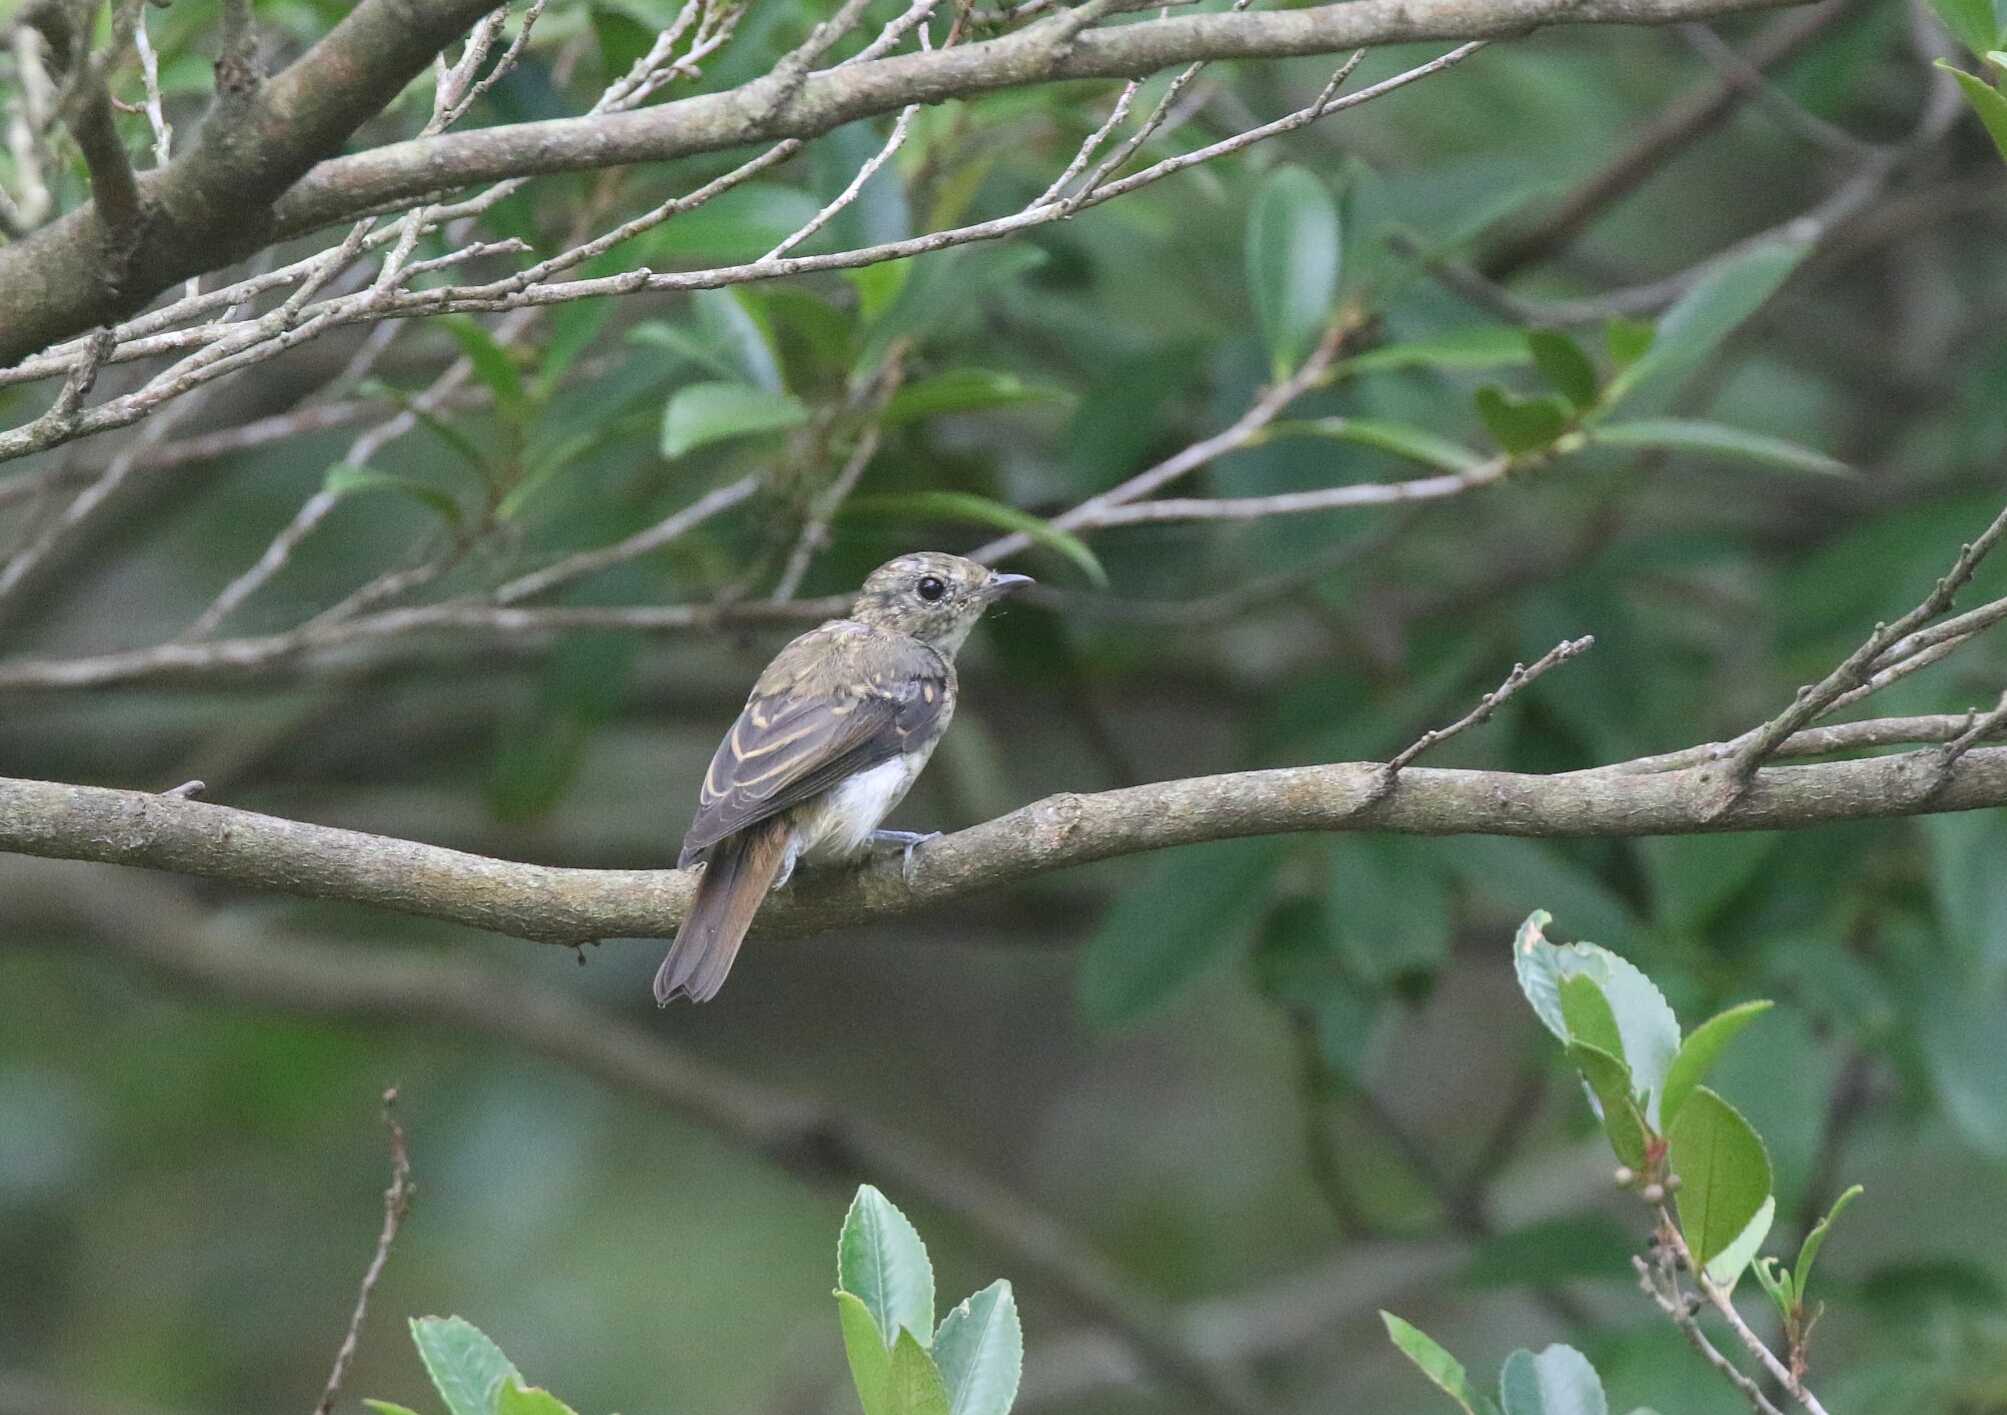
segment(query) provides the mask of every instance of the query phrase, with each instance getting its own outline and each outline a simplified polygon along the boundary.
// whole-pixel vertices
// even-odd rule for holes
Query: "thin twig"
[[[1518,662],[1496,689],[1487,693],[1471,711],[1446,727],[1426,731],[1387,763],[1384,768],[1390,784],[1399,773],[1428,750],[1461,733],[1488,721],[1497,709],[1547,672],[1594,647],[1594,636],[1585,636],[1572,640],[1564,640],[1530,665]]]
[[[1785,1362],[1779,1359],[1744,1321],[1728,1293],[1712,1281],[1695,1261],[1684,1238],[1669,1211],[1662,1207],[1658,1210],[1660,1239],[1685,1264],[1697,1287],[1768,1374],[1811,1415],[1828,1415],[1823,1406]]]
[[[1822,680],[1800,688],[1791,706],[1757,729],[1730,759],[1722,789],[1717,793],[1715,808],[1723,811],[1745,792],[1756,771],[1785,740],[1830,708],[1843,693],[1866,685],[1878,659],[1895,643],[1945,612],[1985,558],[2007,534],[2007,509],[2001,511],[1975,541],[1963,546],[1955,562],[1920,604],[1892,623],[1878,624],[1868,638]]]
[[[1663,1274],[1643,1257],[1633,1256],[1632,1263],[1639,1276],[1641,1290],[1668,1316],[1686,1339],[1750,1404],[1754,1415],[1783,1415],[1757,1384],[1716,1348],[1699,1326],[1678,1288],[1676,1278]]]
[[[322,1396],[316,1408],[316,1415],[330,1415],[356,1352],[370,1297],[384,1270],[403,1219],[408,1215],[413,1186],[406,1137],[393,1112],[399,1094],[394,1086],[382,1093],[383,1120],[388,1132],[392,1166],[391,1181],[384,1195],[384,1220],[371,1261],[362,1278],[353,1311]]]

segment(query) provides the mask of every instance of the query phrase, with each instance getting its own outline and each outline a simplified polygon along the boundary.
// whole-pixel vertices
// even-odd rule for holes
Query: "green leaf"
[[[1536,1355],[1527,1349],[1516,1350],[1505,1360],[1500,1377],[1500,1400],[1505,1415],[1608,1415],[1607,1401],[1599,1376],[1584,1355],[1570,1346],[1555,1344]]]
[[[1341,378],[1359,374],[1420,368],[1457,371],[1485,370],[1524,366],[1532,359],[1522,330],[1515,325],[1468,326],[1420,339],[1385,345],[1343,360],[1334,365],[1333,376]]]
[[[358,396],[387,398],[396,403],[399,408],[436,436],[485,478],[492,479],[491,459],[487,450],[454,425],[418,403],[410,394],[374,379],[367,379],[357,386]]]
[[[1342,417],[1282,422],[1271,425],[1267,437],[1318,436],[1370,446],[1450,472],[1464,472],[1480,465],[1487,459],[1464,446],[1420,427],[1387,421]]]
[[[858,316],[867,326],[876,322],[895,302],[903,290],[913,268],[913,260],[908,259],[880,262],[843,272],[843,277],[858,292]]]
[[[1775,1195],[1766,1196],[1758,1210],[1739,1235],[1720,1252],[1705,1264],[1705,1272],[1710,1281],[1730,1294],[1759,1250],[1773,1223],[1776,1205]]]
[[[1251,204],[1246,240],[1247,276],[1259,326],[1277,379],[1286,375],[1309,352],[1330,320],[1339,282],[1341,250],[1338,210],[1330,193],[1316,176],[1301,167],[1285,164],[1269,174]]]
[[[1758,1259],[1750,1266],[1761,1288],[1774,1304],[1781,1318],[1787,1321],[1792,1317],[1799,1303],[1793,1288],[1792,1274],[1775,1257],[1765,1256]]]
[[[965,1300],[946,1315],[933,1339],[932,1353],[948,1394],[951,1415],[1007,1415],[1016,1397],[1022,1371],[1023,1345],[1021,1325],[1010,1283],[1001,1279]]]
[[[357,494],[375,491],[390,491],[417,501],[457,528],[462,522],[462,509],[456,498],[442,488],[414,478],[383,472],[364,466],[338,464],[328,469],[321,488],[330,495],[343,498]]]
[[[1518,907],[1527,898],[1542,899],[1590,936],[1621,936],[1638,926],[1636,914],[1627,902],[1570,853],[1563,842],[1510,837],[1473,837],[1459,840],[1455,850],[1446,852],[1446,863],[1472,891],[1497,907]]]
[[[835,1294],[839,1309],[839,1319],[849,1368],[865,1415],[888,1415],[891,1405],[892,1354],[885,1344],[874,1315],[860,1297],[838,1289]]]
[[[1667,1073],[1659,1109],[1660,1124],[1669,1125],[1696,1085],[1700,1083],[1728,1045],[1741,1030],[1773,1005],[1767,999],[1744,1003],[1718,1014],[1686,1036]]]
[[[952,319],[975,316],[985,295],[994,287],[1010,283],[1043,263],[1047,256],[1040,249],[1026,245],[1012,245],[984,250],[967,247],[893,263],[914,266],[889,302],[870,319],[855,366],[862,371],[879,368],[894,340],[907,339],[923,340]]]
[[[1557,948],[1545,939],[1545,929],[1552,921],[1552,915],[1544,909],[1535,909],[1522,923],[1516,933],[1513,948],[1515,972],[1523,994],[1539,1020],[1565,1046],[1569,1040],[1567,1024],[1561,1008],[1560,987],[1562,976],[1558,965]]]
[[[1073,563],[1099,588],[1108,585],[1108,577],[1096,554],[1078,536],[1029,513],[982,496],[954,491],[920,491],[853,497],[844,505],[843,516],[960,521],[1021,533],[1034,542],[1060,554]]]
[[[1120,898],[1082,952],[1077,978],[1077,1002],[1082,1015],[1096,1026],[1109,1027],[1134,1022],[1165,1002],[1216,962],[1250,927],[1250,902],[1265,892],[1283,857],[1284,845],[1273,839],[1247,839],[1187,847],[1153,864],[1148,878]]]
[[[927,1351],[910,1330],[902,1329],[892,1350],[889,1395],[890,1415],[950,1415],[949,1397],[941,1375]]]
[[[1382,1309],[1380,1314],[1392,1343],[1439,1388],[1453,1399],[1469,1415],[1478,1415],[1487,1402],[1471,1387],[1464,1367],[1429,1336],[1397,1316]]]
[[[970,412],[1048,402],[1070,401],[1071,393],[1058,385],[1028,383],[1011,373],[979,368],[952,369],[905,386],[885,406],[880,421],[886,426],[898,426],[941,414]]]
[[[494,1415],[578,1415],[573,1409],[544,1388],[523,1386],[519,1377],[512,1376],[505,1379],[498,1389]]]
[[[1608,950],[1587,942],[1560,946],[1546,940],[1544,930],[1552,916],[1537,910],[1521,927],[1514,944],[1515,965],[1521,987],[1542,1023],[1564,1044],[1572,1038],[1562,1003],[1562,983],[1579,973],[1595,981],[1607,1001],[1621,1039],[1621,1062],[1629,1070],[1634,1095],[1647,1098],[1643,1109],[1646,1120],[1655,1123],[1665,1079],[1680,1046],[1680,1030],[1669,1005],[1648,978],[1632,964]]]
[[[1750,316],[1764,304],[1812,248],[1808,241],[1780,240],[1764,242],[1742,253],[1717,262],[1663,315],[1649,348],[1615,377],[1604,392],[1603,406],[1612,407],[1628,400],[1653,405],[1664,402]]]
[[[1600,986],[1590,977],[1580,973],[1561,979],[1560,989],[1562,1012],[1571,1040],[1587,1044],[1622,1060],[1623,1044],[1612,1009]]]
[[[369,1398],[363,1398],[362,1403],[378,1415],[419,1415],[416,1411],[397,1403]]]
[[[1619,316],[1610,320],[1605,329],[1606,348],[1613,363],[1619,370],[1627,368],[1645,355],[1654,341],[1657,331],[1656,326],[1650,322],[1631,319]]]
[[[458,344],[477,375],[493,394],[498,411],[506,421],[518,427],[526,426],[535,413],[528,396],[519,370],[507,351],[498,343],[490,332],[471,317],[463,314],[449,314],[440,320]]]
[[[1851,1186],[1836,1199],[1827,1213],[1804,1238],[1792,1277],[1794,1301],[1802,1305],[1808,1289],[1810,1275],[1817,1257],[1832,1225],[1852,1200],[1864,1192],[1863,1186],[1856,1184]]]
[[[1475,403],[1481,419],[1502,450],[1516,456],[1547,448],[1567,430],[1570,420],[1568,405],[1560,398],[1552,395],[1530,398],[1520,398],[1497,386],[1489,385],[1476,390]]]
[[[425,1367],[451,1415],[491,1415],[499,1389],[506,1380],[521,1380],[518,1372],[491,1340],[463,1318],[421,1317],[410,1321],[413,1338]]]
[[[671,398],[665,410],[660,447],[664,457],[679,457],[700,447],[732,438],[775,431],[799,425],[807,420],[807,409],[792,395],[767,391],[741,383],[711,382],[683,386]]]
[[[1600,1117],[1614,1153],[1621,1163],[1639,1170],[1647,1157],[1648,1129],[1633,1095],[1633,1078],[1620,1058],[1587,1042],[1572,1041],[1566,1047],[1569,1058],[1577,1068],[1596,1101]]]
[[[1369,985],[1396,985],[1430,976],[1448,957],[1453,927],[1447,878],[1440,863],[1441,853],[1426,842],[1394,836],[1351,834],[1331,842],[1327,847],[1331,863],[1328,913],[1335,941],[1357,977]]]
[[[911,1223],[879,1190],[869,1184],[860,1186],[844,1220],[839,1241],[839,1290],[860,1298],[872,1314],[884,1346],[891,1347],[902,1329],[918,1334],[925,1341],[934,1330],[934,1276],[923,1242]]]
[[[1931,5],[1945,25],[1962,44],[1977,56],[1997,47],[2002,39],[1991,0],[1931,0]]]
[[[1925,1061],[1940,1108],[1970,1143],[1995,1158],[2007,1158],[2007,1045],[2002,1045],[2000,1018],[2007,1015],[2007,990],[1972,980],[1946,977],[1919,1005],[1916,1022]]]
[[[1924,823],[1933,896],[1941,929],[1973,977],[1985,982],[2007,975],[2007,872],[1996,867],[2007,855],[2007,812],[1977,811],[1929,816]]]
[[[1578,344],[1568,336],[1556,330],[1532,329],[1526,331],[1525,337],[1534,362],[1545,381],[1579,410],[1586,411],[1597,402],[1598,382],[1595,368]]]
[[[1682,1232],[1697,1264],[1704,1267],[1737,1240],[1772,1195],[1772,1178],[1768,1155],[1759,1137],[1736,1109],[1704,1085],[1695,1088],[1668,1130],[1672,1170],[1682,1179],[1677,1201]]]
[[[1788,471],[1841,476],[1851,475],[1853,471],[1847,464],[1815,450],[1786,440],[1706,421],[1668,418],[1599,425],[1590,430],[1590,440],[1595,444],[1614,447],[1691,452],[1745,460]]]

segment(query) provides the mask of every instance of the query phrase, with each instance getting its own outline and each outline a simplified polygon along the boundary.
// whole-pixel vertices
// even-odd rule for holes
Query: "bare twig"
[[[1685,1264],[1697,1287],[1768,1374],[1811,1415],[1828,1415],[1823,1406],[1785,1362],[1778,1358],[1744,1321],[1728,1293],[1712,1282],[1694,1261],[1686,1243],[1670,1213],[1662,1207],[1658,1211],[1660,1241]]]
[[[1760,1388],[1712,1343],[1698,1325],[1673,1275],[1642,1257],[1633,1256],[1632,1262],[1639,1276],[1641,1290],[1671,1319],[1684,1337],[1704,1359],[1727,1379],[1751,1406],[1753,1415],[1783,1415]]]
[[[1595,641],[1591,635],[1561,642],[1531,665],[1517,664],[1497,688],[1486,694],[1468,714],[1445,727],[1426,731],[1387,763],[1385,769],[1390,778],[1397,775],[1413,761],[1436,745],[1489,720],[1496,710],[1548,671],[1593,648]]]
[[[384,1220],[371,1261],[362,1278],[351,1317],[315,1415],[331,1415],[349,1367],[355,1356],[370,1297],[384,1270],[403,1219],[407,1216],[413,1187],[406,1137],[393,1112],[399,1094],[394,1086],[382,1093],[383,1120],[388,1132],[392,1167],[391,1182],[384,1195]]]
[[[510,581],[495,590],[490,597],[495,604],[509,605],[532,599],[573,582],[660,549],[706,521],[755,495],[765,480],[757,474],[748,474],[699,498],[647,528],[612,545],[573,554],[545,568]]]
[[[1801,687],[1792,705],[1751,734],[1729,760],[1725,780],[1715,799],[1715,809],[1725,810],[1744,791],[1756,771],[1785,740],[1830,708],[1845,692],[1865,686],[1877,662],[1891,646],[1945,612],[1985,558],[2007,533],[2007,509],[2003,509],[1975,541],[1961,548],[1958,558],[1921,603],[1893,623],[1879,624],[1866,640],[1823,680]]]

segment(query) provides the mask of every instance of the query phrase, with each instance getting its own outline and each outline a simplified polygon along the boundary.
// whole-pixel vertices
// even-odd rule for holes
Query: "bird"
[[[914,850],[938,834],[880,830],[880,823],[908,792],[951,722],[958,694],[955,657],[977,621],[995,601],[1033,582],[1027,575],[996,572],[966,557],[919,551],[890,560],[869,574],[846,617],[826,621],[787,644],[755,682],[745,706],[708,765],[677,868],[703,864],[692,903],[654,979],[654,997],[663,1007],[679,996],[702,1003],[719,993],[762,900],[788,880],[798,862],[820,865],[852,860],[873,848],[899,848],[910,876]]]

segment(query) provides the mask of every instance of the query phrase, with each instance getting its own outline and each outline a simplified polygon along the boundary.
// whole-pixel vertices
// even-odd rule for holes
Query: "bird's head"
[[[969,559],[938,552],[919,552],[898,557],[882,565],[867,578],[850,616],[859,622],[909,635],[952,657],[985,610],[1000,597],[1033,581],[1027,575],[998,573]]]

